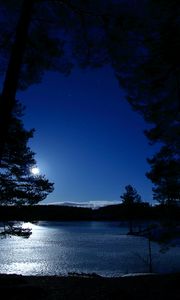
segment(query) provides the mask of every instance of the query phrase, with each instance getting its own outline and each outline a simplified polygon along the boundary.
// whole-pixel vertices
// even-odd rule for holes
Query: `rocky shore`
[[[62,300],[75,300],[73,299],[82,300],[127,300],[131,299],[146,300],[163,300],[167,299],[180,300],[180,273],[176,274],[154,275],[143,275],[129,276],[114,278],[106,278],[98,276],[82,276],[73,275],[65,277],[61,276],[32,276],[12,275],[0,274],[0,291],[2,299],[15,300]]]

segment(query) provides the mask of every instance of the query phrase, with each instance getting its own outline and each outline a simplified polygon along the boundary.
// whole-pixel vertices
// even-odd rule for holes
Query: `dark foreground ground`
[[[82,300],[92,300],[96,299],[101,300],[112,300],[114,299],[119,300],[136,299],[151,300],[149,299],[158,300],[166,300],[164,299],[180,300],[180,274],[170,274],[168,275],[151,275],[127,277],[112,278],[73,276],[66,277],[48,276],[38,276],[4,275],[0,275],[0,295],[1,299],[14,300],[27,300],[31,299],[46,300],[71,300],[75,299]]]

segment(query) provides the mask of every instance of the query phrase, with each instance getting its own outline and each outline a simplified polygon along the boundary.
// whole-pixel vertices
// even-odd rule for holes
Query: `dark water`
[[[133,272],[148,272],[148,243],[145,238],[128,236],[126,234],[128,230],[126,225],[116,222],[40,222],[36,225],[28,223],[23,226],[32,228],[32,235],[27,239],[20,237],[9,237],[0,239],[0,273],[12,273],[28,275],[66,275],[70,272],[96,273],[106,276],[117,276]],[[180,246],[172,248],[164,254],[159,253],[160,248],[158,244],[152,242],[153,272],[173,272],[180,271]]]

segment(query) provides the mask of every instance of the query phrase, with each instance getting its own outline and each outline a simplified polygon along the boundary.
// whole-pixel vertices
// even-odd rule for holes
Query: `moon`
[[[40,171],[38,167],[34,167],[31,169],[31,173],[34,175],[36,175],[40,174]]]

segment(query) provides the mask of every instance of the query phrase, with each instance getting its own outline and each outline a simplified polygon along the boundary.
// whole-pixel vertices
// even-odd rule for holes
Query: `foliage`
[[[84,1],[79,1],[72,3],[69,1],[50,1],[46,0],[20,1],[13,1],[8,0],[0,2],[0,13],[2,17],[0,23],[1,43],[3,47],[0,49],[1,73],[5,73],[13,45],[16,41],[17,24],[21,16],[23,3],[27,8],[31,5],[32,11],[28,26],[28,33],[26,41],[26,48],[23,54],[23,62],[21,66],[21,73],[19,79],[19,87],[23,89],[27,88],[30,84],[40,82],[42,78],[44,71],[59,71],[65,74],[69,74],[73,66],[77,65],[81,67],[99,67],[111,61],[107,44],[108,40],[105,30],[105,17],[107,17],[109,23],[113,23],[115,19],[123,15],[123,5],[108,0],[104,1],[100,0],[94,2]]]
[[[0,101],[0,133],[3,137],[2,142],[4,143],[6,130],[9,120],[3,116],[10,114],[18,86],[22,89],[27,88],[30,84],[40,82],[45,71],[59,71],[68,75],[74,65],[82,67],[100,67],[105,64],[112,64],[121,87],[125,89],[126,97],[133,109],[141,113],[146,121],[152,125],[145,133],[151,144],[159,142],[169,149],[173,149],[173,155],[169,160],[175,164],[178,160],[180,155],[180,86],[179,74],[180,64],[179,56],[180,44],[180,6],[176,0],[166,1],[142,0],[140,5],[138,1],[104,1],[100,0],[96,1],[34,0],[15,0],[0,1],[0,63],[0,72],[7,75],[7,67],[16,44],[15,56],[21,52],[16,72],[12,64],[9,74],[14,72],[13,77],[7,77]],[[164,192],[168,190],[163,183],[165,176],[168,181],[171,175],[174,179],[179,173],[179,162],[173,172],[164,162],[163,172],[155,174],[159,167],[159,157],[164,155],[163,147],[154,157],[148,160],[151,166],[151,170],[147,175],[155,185],[154,193],[158,194],[158,199],[170,197]],[[26,12],[29,17],[29,22],[26,18],[20,19]],[[23,32],[23,20],[28,32]],[[28,12],[28,8],[33,10]]]
[[[146,134],[151,141],[155,142],[159,141],[165,143],[169,142],[177,143],[179,132],[179,107],[179,72],[178,74],[179,66],[178,55],[180,48],[180,34],[179,36],[180,27],[179,18],[180,8],[176,1],[171,1],[171,4],[166,1],[158,1],[148,0],[145,12],[144,10],[146,21],[142,15],[134,21],[134,27],[131,27],[131,34],[129,39],[127,35],[127,38],[130,44],[132,35],[136,41],[133,45],[131,52],[127,53],[127,62],[123,68],[118,68],[116,73],[121,85],[125,88],[127,99],[134,109],[141,113],[147,122],[154,124],[155,127],[147,131]]]
[[[111,61],[108,46],[108,39],[105,30],[105,25],[107,18],[109,23],[113,23],[116,18],[123,14],[122,10],[124,4],[113,2],[109,0],[104,1],[100,0],[95,2],[85,1],[77,1],[73,2],[69,1],[41,0],[24,0],[8,1],[0,1],[0,42],[2,46],[0,49],[0,57],[1,73],[5,78],[0,101],[0,134],[1,138],[0,149],[0,158],[1,158],[11,115],[15,103],[17,88],[25,89],[31,84],[40,82],[45,71],[59,71],[68,75],[74,65],[82,67],[99,67]]]
[[[155,199],[161,203],[166,204],[171,204],[175,203],[180,200],[180,156],[175,155],[173,152],[172,147],[168,146],[163,146],[160,151],[156,154],[152,158],[148,160],[151,166],[151,171],[147,173],[147,177],[151,179],[155,186],[153,190],[154,194],[154,199]]]
[[[15,204],[19,205],[24,204],[35,204],[45,199],[48,194],[53,191],[53,184],[48,181],[44,176],[40,175],[34,176],[31,171],[32,167],[36,166],[36,162],[34,156],[35,154],[30,149],[27,144],[29,139],[33,137],[34,130],[27,131],[23,126],[21,119],[22,115],[22,106],[16,102],[16,106],[12,116],[7,138],[5,145],[4,152],[1,162],[0,169],[0,205],[8,205]]]
[[[125,213],[129,219],[129,234],[132,234],[133,232],[133,219],[137,217],[137,210],[139,210],[140,209],[141,199],[140,195],[137,193],[136,189],[131,186],[132,185],[127,185],[125,188],[126,191],[120,197],[122,200],[122,204],[125,209]]]
[[[180,148],[180,75],[179,71],[180,67],[179,53],[180,49],[180,7],[177,1],[158,1],[150,0],[146,2],[144,15],[135,16],[134,27],[130,22],[129,37],[127,35],[127,44],[130,43],[133,36],[135,41],[133,46],[126,56],[126,63],[123,64],[123,59],[119,58],[119,65],[116,69],[116,74],[120,84],[124,88],[127,99],[134,110],[138,111],[151,126],[145,133],[151,144],[158,143],[161,147],[160,151],[155,154],[152,158],[148,159],[151,169],[147,174],[148,178],[151,179],[155,186],[154,190],[154,198],[160,201],[170,201],[179,200]]]
[[[132,207],[134,204],[138,204],[141,203],[141,196],[137,193],[136,189],[131,186],[132,185],[127,185],[125,188],[126,192],[121,195],[120,198],[122,199],[122,203],[126,206],[128,207]]]

